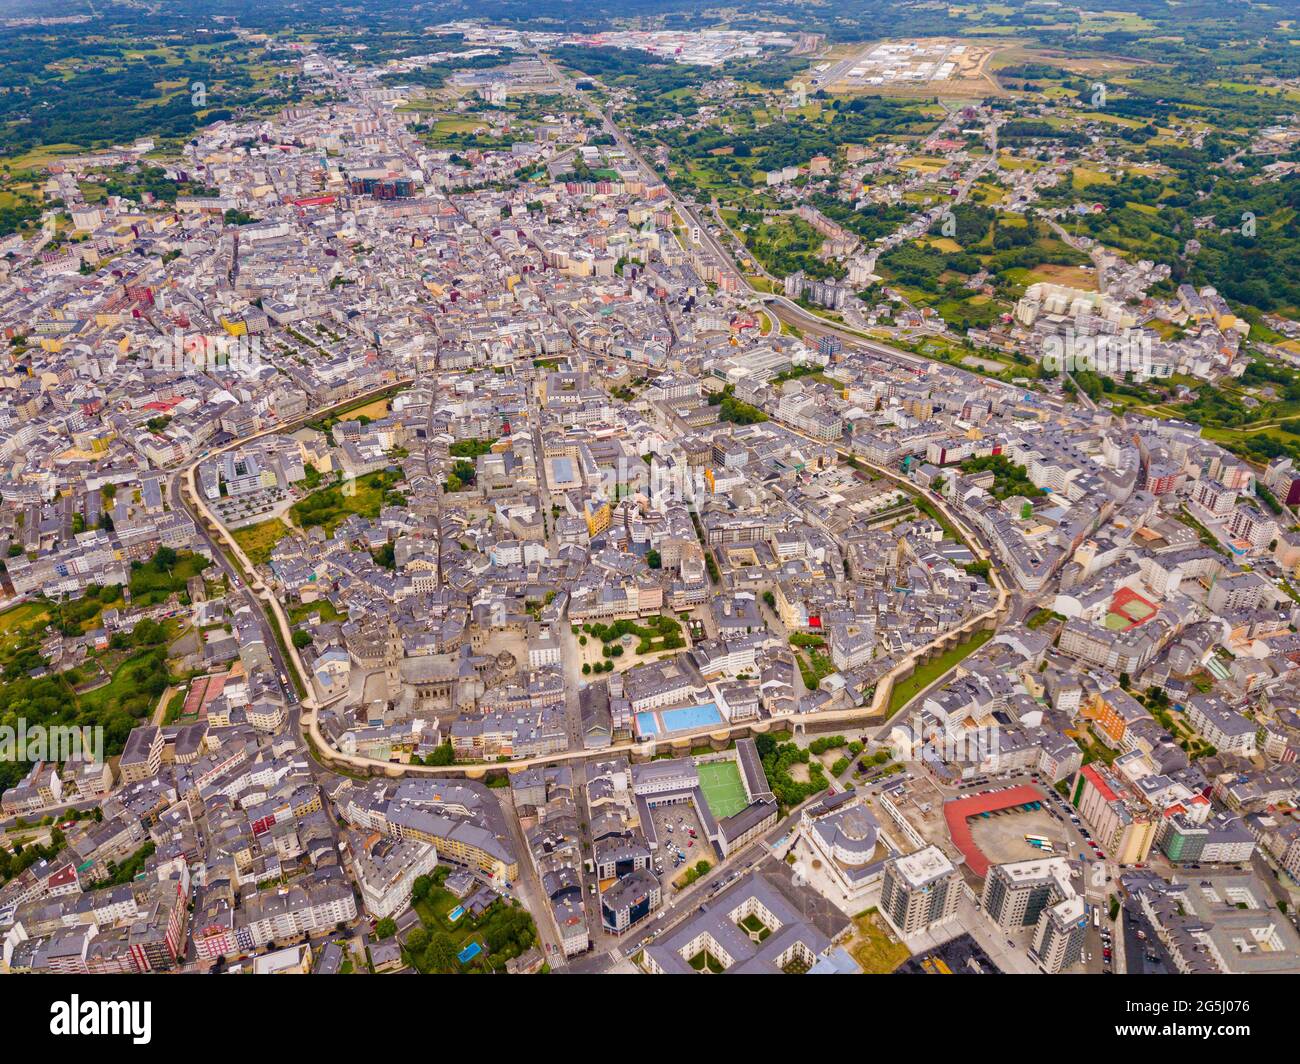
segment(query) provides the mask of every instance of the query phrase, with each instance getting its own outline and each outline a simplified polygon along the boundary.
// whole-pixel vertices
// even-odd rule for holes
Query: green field
[[[352,513],[371,520],[377,518],[384,503],[384,496],[401,478],[399,473],[376,471],[362,476],[338,486],[323,488],[294,503],[290,509],[293,520],[301,528],[322,527],[328,535],[332,535],[336,527]]]
[[[231,535],[255,565],[264,564],[269,560],[275,546],[290,530],[284,522],[276,517],[266,521],[232,530]]]
[[[479,917],[466,912],[454,921],[449,915],[460,904],[457,898],[443,886],[450,869],[444,865],[438,867],[432,877],[420,877],[416,882],[420,886],[412,906],[420,918],[423,932],[418,938],[408,938],[403,953],[404,959],[421,973],[486,973],[503,971],[508,960],[518,956],[537,943],[537,929],[527,909],[515,901],[496,900]],[[483,951],[468,962],[459,962],[456,955],[472,942],[477,942]]]
[[[13,607],[0,614],[0,646],[6,647],[20,642],[24,632],[38,630],[48,622],[50,617],[48,609],[42,602],[26,602]]]
[[[892,933],[887,930],[876,909],[872,908],[853,918],[856,933],[846,948],[868,974],[889,974],[908,960],[910,953],[905,945],[897,941]]]
[[[707,803],[715,818],[720,820],[738,813],[749,804],[740,776],[739,769],[735,761],[727,761],[702,764],[698,766],[700,782]]]
[[[971,638],[946,651],[940,656],[920,665],[912,675],[896,683],[892,689],[888,711],[891,716],[918,694],[990,639],[994,634],[993,630],[983,629],[974,634]]]

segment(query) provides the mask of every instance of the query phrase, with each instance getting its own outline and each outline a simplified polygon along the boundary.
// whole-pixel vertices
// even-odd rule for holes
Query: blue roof
[[[856,960],[842,947],[836,947],[828,955],[818,958],[807,974],[862,974],[862,969]]]

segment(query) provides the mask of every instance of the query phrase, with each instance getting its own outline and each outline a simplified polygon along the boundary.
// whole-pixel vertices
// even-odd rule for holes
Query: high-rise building
[[[981,904],[986,914],[1002,929],[1034,926],[1032,954],[1046,971],[1054,974],[1080,961],[1087,922],[1087,908],[1077,895],[1070,878],[1070,864],[1065,858],[1053,857],[1004,864],[991,867],[986,878]]]
[[[1056,974],[1081,961],[1088,920],[1086,907],[1082,899],[1073,896],[1056,904],[1041,913],[1034,933],[1033,952],[1043,969],[1051,974]]]
[[[953,918],[959,902],[961,889],[957,870],[937,846],[930,846],[911,854],[886,861],[883,877],[880,908],[894,928],[902,935],[911,935]]]
[[[987,915],[1002,928],[1009,928],[1034,925],[1043,911],[1055,902],[1074,892],[1068,889],[1068,866],[1064,858],[1050,858],[998,865],[991,867],[986,878],[981,904]],[[1067,889],[1062,889],[1062,877],[1066,882]]]
[[[1156,838],[1158,816],[1129,785],[1101,762],[1085,764],[1078,773],[1083,782],[1077,802],[1079,813],[1109,857],[1120,864],[1144,863]]]

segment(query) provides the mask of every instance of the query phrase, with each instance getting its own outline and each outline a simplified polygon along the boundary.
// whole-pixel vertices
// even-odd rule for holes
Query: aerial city
[[[0,22],[0,974],[1267,974],[1300,972],[1300,13],[1291,3],[1124,0],[632,2],[233,3],[6,0]]]

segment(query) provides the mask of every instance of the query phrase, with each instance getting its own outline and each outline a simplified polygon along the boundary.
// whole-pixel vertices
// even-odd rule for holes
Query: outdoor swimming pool
[[[715,703],[710,702],[694,706],[661,711],[659,717],[667,732],[685,731],[723,723],[723,718]]]
[[[722,724],[726,721],[715,703],[709,702],[693,706],[662,710],[640,712],[636,714],[637,733],[643,738],[660,737]]]

